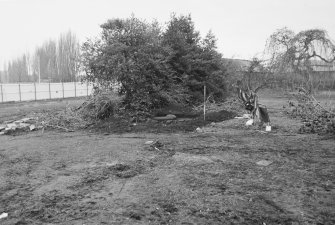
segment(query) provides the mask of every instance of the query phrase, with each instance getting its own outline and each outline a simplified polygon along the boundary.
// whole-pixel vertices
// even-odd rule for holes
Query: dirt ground
[[[0,224],[169,224],[258,224],[262,225],[283,224],[335,224],[335,138],[313,134],[298,134],[300,121],[287,118],[281,110],[286,98],[261,96],[260,102],[268,106],[273,130],[269,133],[262,132],[256,127],[245,127],[245,119],[231,119],[223,117],[224,121],[207,124],[201,132],[194,132],[194,126],[200,125],[187,121],[174,122],[189,124],[190,129],[178,129],[179,125],[162,123],[150,124],[145,128],[130,128],[117,133],[112,124],[107,124],[102,132],[90,129],[67,133],[59,131],[38,131],[16,136],[0,136],[0,214],[5,211],[9,217],[0,220]],[[0,105],[0,121],[13,117],[23,116],[37,110],[56,110],[68,105],[79,105],[82,100],[73,100],[37,103],[32,106],[27,103]],[[266,167],[257,164],[261,159],[273,162]],[[159,141],[154,147],[144,143],[148,141]],[[175,128],[159,130],[158,126]]]

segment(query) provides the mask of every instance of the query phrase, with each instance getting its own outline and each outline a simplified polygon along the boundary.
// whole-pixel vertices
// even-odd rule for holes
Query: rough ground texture
[[[129,127],[125,130],[119,130],[111,124],[105,125],[103,133],[88,130],[66,133],[58,131],[39,131],[17,136],[0,136],[0,214],[7,211],[8,217],[0,220],[2,224],[188,224],[335,224],[335,140],[331,137],[297,133],[300,122],[284,116],[281,109],[285,99],[277,97],[261,97],[261,102],[268,106],[273,127],[273,131],[269,133],[260,132],[259,127],[244,127],[245,120],[232,119],[228,114],[224,121],[207,124],[201,133],[193,132],[194,127],[200,125],[189,121],[172,122],[176,124],[156,123]],[[34,108],[22,105],[19,110],[16,105],[0,105],[0,120],[9,119],[11,110],[14,116],[25,116],[24,107],[34,110],[41,110],[45,107],[49,109],[52,104],[36,104]],[[79,104],[74,102],[59,102],[53,106],[59,109],[67,104]],[[259,160],[267,160],[273,162],[267,166],[256,165]],[[161,143],[154,147],[144,143],[151,140]],[[170,127],[161,131],[158,127]]]

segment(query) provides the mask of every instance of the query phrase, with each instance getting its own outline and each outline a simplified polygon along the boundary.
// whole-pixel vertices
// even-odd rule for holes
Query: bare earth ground
[[[87,130],[70,133],[55,131],[39,131],[17,136],[0,136],[0,214],[7,211],[8,217],[0,220],[1,224],[182,224],[303,224],[335,224],[335,140],[312,134],[298,134],[299,121],[287,118],[281,111],[285,98],[263,96],[260,101],[268,106],[274,130],[269,133],[262,133],[255,127],[244,127],[245,120],[234,119],[207,125],[202,133],[174,131],[161,133],[136,132],[116,133],[98,133]],[[28,114],[31,110],[60,109],[66,105],[78,105],[82,100],[71,100],[66,101],[33,103],[33,108],[26,103],[0,105],[0,121]],[[158,146],[158,150],[144,144],[150,140],[158,140],[164,146]],[[260,166],[255,163],[261,160],[268,160],[274,162],[268,166]]]

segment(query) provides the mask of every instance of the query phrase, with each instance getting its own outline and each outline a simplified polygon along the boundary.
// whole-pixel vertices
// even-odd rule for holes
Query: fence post
[[[51,93],[50,80],[49,81],[49,99],[51,99]]]
[[[64,82],[62,80],[62,88],[63,100],[64,98]]]
[[[75,93],[75,97],[77,97],[76,90],[76,81],[74,81]]]
[[[4,102],[3,97],[3,91],[2,82],[0,86],[1,90],[1,96],[2,102]]]
[[[19,100],[21,103],[21,88],[20,83],[18,84],[19,88]]]
[[[87,81],[87,83],[87,97],[88,95],[88,87],[89,85]]]
[[[36,86],[36,82],[34,82],[34,88],[35,98],[35,102],[37,99]]]

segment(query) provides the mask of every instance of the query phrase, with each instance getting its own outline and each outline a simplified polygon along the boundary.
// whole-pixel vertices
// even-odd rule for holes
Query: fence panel
[[[75,95],[74,83],[73,85],[73,83],[64,83],[64,94],[65,98],[72,97],[76,96]]]
[[[63,96],[62,83],[50,83],[51,97],[52,98],[63,98]]]
[[[11,101],[19,101],[19,88],[18,84],[2,84],[2,90],[3,98],[4,102]]]
[[[39,100],[60,98],[64,98],[85,96],[90,95],[92,91],[93,86],[85,83],[77,82],[76,83],[72,82],[73,83],[35,83],[5,84],[1,84],[0,97],[0,102],[19,101]]]
[[[39,100],[48,99],[49,97],[49,84],[47,83],[36,83],[36,99]]]
[[[35,98],[35,90],[34,85],[28,84],[24,83],[26,84],[20,84],[21,96],[21,101],[23,101],[34,100]]]

